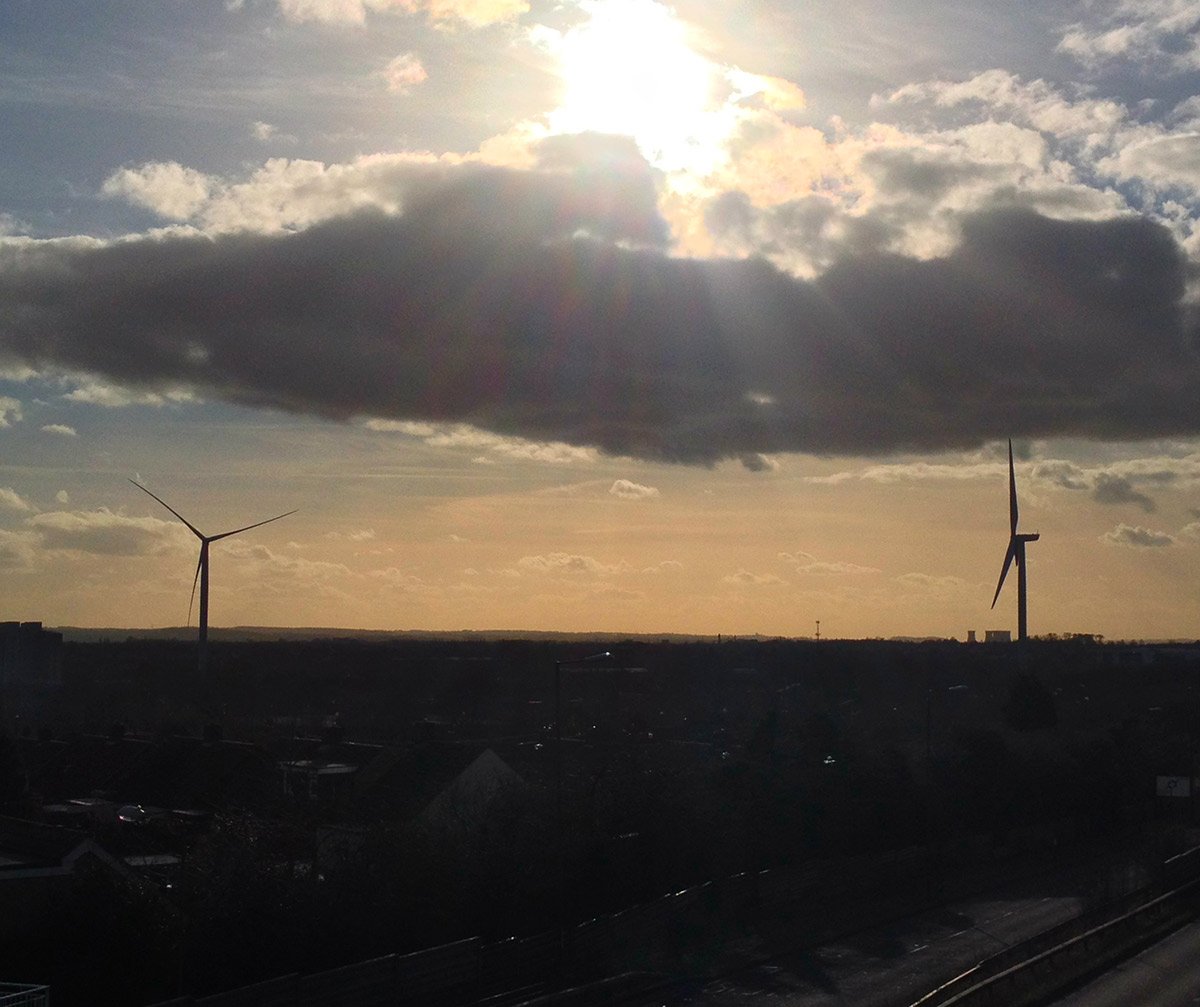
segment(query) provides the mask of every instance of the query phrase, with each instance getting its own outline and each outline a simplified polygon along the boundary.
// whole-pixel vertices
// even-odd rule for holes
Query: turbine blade
[[[1009,479],[1010,511],[1010,531],[1015,536],[1018,523],[1018,506],[1015,482],[1015,475],[1013,459],[1012,443],[1010,438],[1008,446],[1009,452]]]
[[[224,532],[210,537],[208,541],[212,542],[276,521],[298,512],[298,509],[230,531]]]
[[[204,554],[202,549],[198,562],[192,588],[191,595],[189,602],[187,625],[190,626],[190,617],[195,598],[196,590],[204,559]]]
[[[199,538],[203,540],[205,536],[181,515],[160,498],[139,483],[131,479],[129,481],[162,505],[175,516]]]
[[[1016,538],[1010,540],[1010,541],[991,607],[994,608],[1008,571],[1013,562],[1016,557]]]

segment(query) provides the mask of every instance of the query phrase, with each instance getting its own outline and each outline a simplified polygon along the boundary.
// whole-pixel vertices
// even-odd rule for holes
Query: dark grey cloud
[[[880,192],[886,195],[912,196],[931,203],[939,200],[957,186],[984,181],[990,178],[1003,179],[1008,166],[973,163],[953,164],[933,152],[924,153],[908,148],[881,148],[868,152],[863,158],[863,168],[874,180]]]
[[[843,256],[815,281],[797,280],[762,261],[688,260],[667,255],[651,175],[627,161],[614,172],[461,170],[408,193],[403,216],[364,215],[331,220],[297,234],[143,238],[102,247],[40,245],[0,248],[0,360],[89,372],[141,389],[191,386],[207,397],[344,419],[363,417],[470,423],[499,433],[592,446],[616,454],[700,464],[783,451],[867,454],[974,447],[995,439],[1067,436],[1124,439],[1200,433],[1194,390],[1200,377],[1195,337],[1182,307],[1185,261],[1168,231],[1143,219],[1064,223],[1018,209],[982,213],[965,221],[960,247],[946,258],[924,261],[870,252]],[[549,165],[570,164],[571,149],[550,150]]]
[[[1155,501],[1147,495],[1135,489],[1128,479],[1101,471],[1096,477],[1091,499],[1102,504],[1134,504],[1148,513],[1156,511]]]

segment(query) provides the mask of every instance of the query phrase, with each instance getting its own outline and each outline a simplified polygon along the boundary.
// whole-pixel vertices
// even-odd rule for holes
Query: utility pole
[[[819,641],[820,639],[820,620],[816,620],[816,640]]]

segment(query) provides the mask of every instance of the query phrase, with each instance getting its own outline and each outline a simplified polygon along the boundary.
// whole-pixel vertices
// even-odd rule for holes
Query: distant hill
[[[514,639],[613,642],[630,640],[656,642],[715,642],[717,635],[659,634],[637,634],[613,632],[555,632],[526,630],[450,631],[406,630],[375,630],[320,627],[273,627],[237,626],[209,629],[210,639],[216,641],[300,641],[318,639],[353,639],[375,641],[398,639],[460,639],[486,641]],[[196,627],[130,628],[99,628],[59,626],[50,628],[62,634],[66,642],[124,641],[128,639],[167,640],[195,640]],[[758,636],[724,637],[728,640],[779,639]]]

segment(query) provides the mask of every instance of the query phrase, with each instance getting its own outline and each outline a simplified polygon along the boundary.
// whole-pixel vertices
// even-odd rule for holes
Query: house
[[[72,875],[82,868],[97,866],[125,878],[131,877],[127,867],[83,832],[51,825],[0,816],[0,943],[37,930],[51,918],[58,907],[70,897]]]

